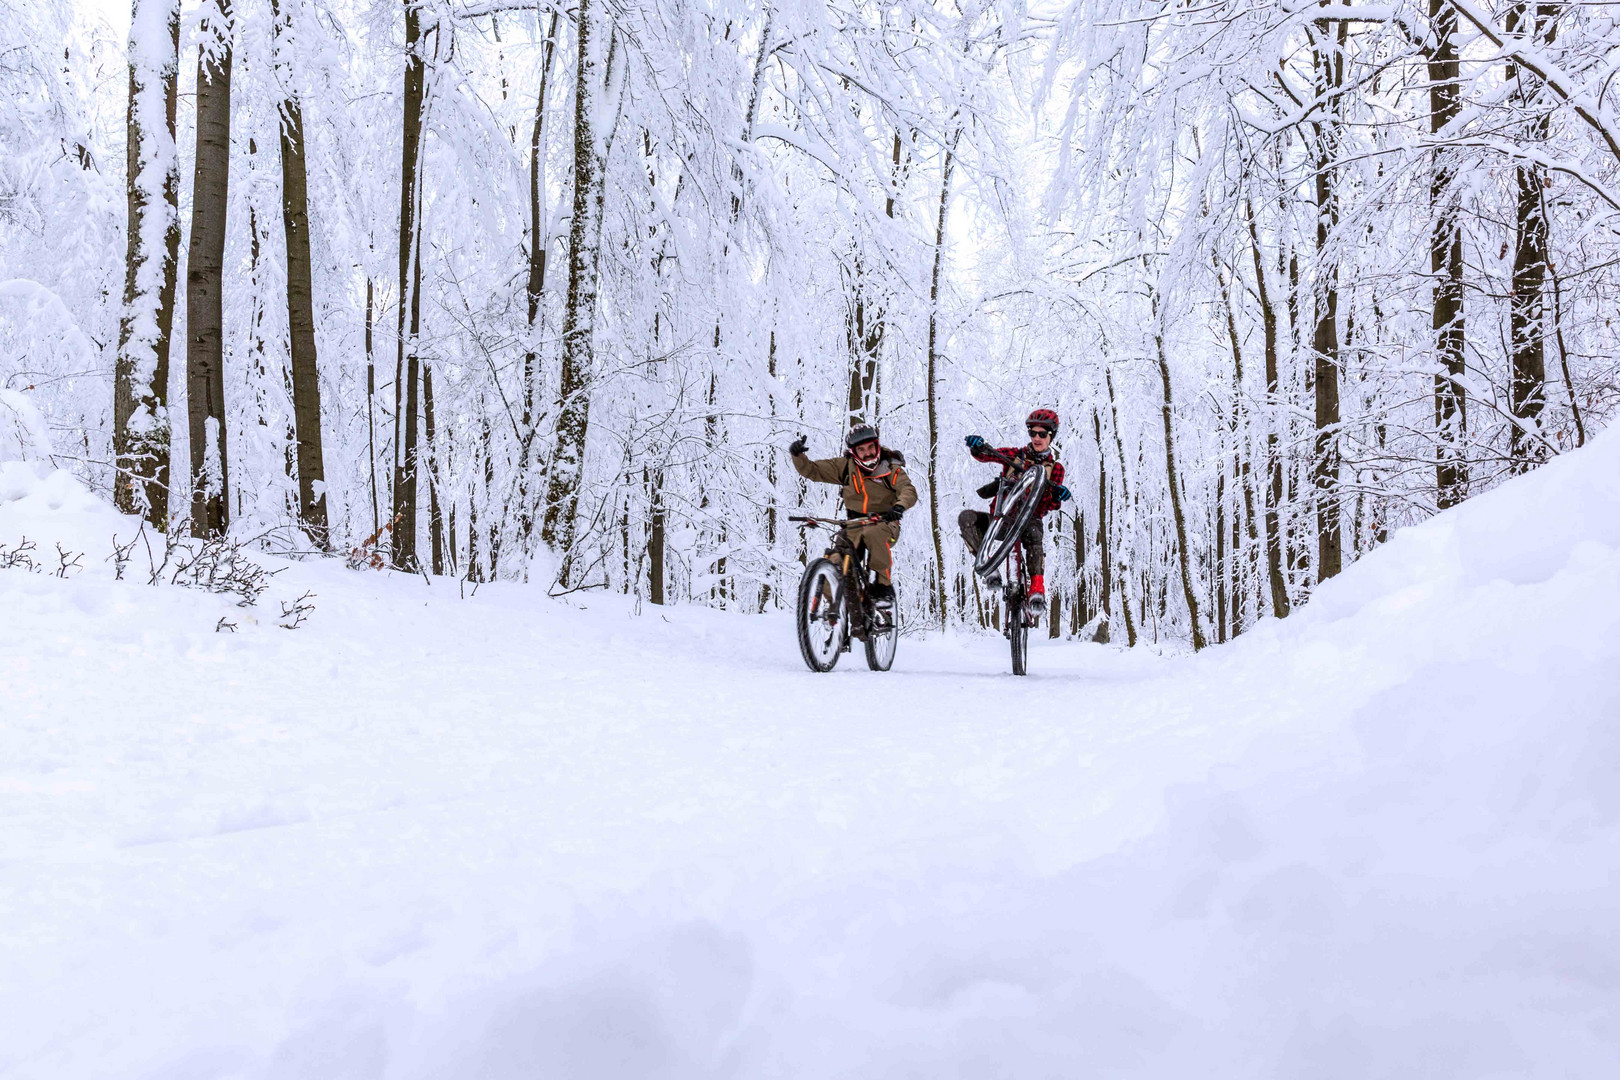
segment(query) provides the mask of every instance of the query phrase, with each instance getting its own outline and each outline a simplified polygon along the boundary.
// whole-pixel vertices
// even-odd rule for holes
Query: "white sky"
[[[127,34],[131,12],[131,0],[74,0],[74,6],[90,19],[101,19],[106,21],[120,37]]]

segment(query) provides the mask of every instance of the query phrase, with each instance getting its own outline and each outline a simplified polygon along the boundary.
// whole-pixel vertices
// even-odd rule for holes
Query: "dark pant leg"
[[[1026,570],[1031,577],[1044,575],[1044,533],[1042,519],[1036,516],[1025,528],[1020,538],[1025,550]]]
[[[959,516],[958,521],[960,534],[970,551],[976,554],[990,523],[990,516],[987,512],[964,509]]]

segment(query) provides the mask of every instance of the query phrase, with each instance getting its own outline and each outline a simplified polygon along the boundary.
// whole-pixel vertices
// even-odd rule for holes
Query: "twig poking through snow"
[[[309,614],[316,607],[311,601],[317,596],[311,591],[306,590],[300,597],[291,602],[281,601],[283,623],[278,623],[283,629],[297,629],[306,621]]]

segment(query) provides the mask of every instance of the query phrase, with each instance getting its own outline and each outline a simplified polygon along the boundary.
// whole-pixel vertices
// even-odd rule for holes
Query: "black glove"
[[[899,522],[905,512],[905,507],[897,504],[885,511],[880,515],[881,519],[886,522]]]
[[[807,444],[804,437],[800,434],[788,447],[791,456],[797,456],[804,455],[807,451]]]
[[[966,437],[966,445],[970,450],[977,450],[981,448],[985,445],[985,439],[978,435],[970,435]]]
[[[1053,493],[1058,502],[1068,501],[1072,496],[1070,491],[1065,485],[1057,485],[1054,489]]]

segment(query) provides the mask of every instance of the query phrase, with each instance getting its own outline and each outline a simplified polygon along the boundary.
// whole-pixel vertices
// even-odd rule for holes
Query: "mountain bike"
[[[862,639],[868,668],[875,671],[888,671],[892,665],[898,641],[898,621],[893,607],[880,607],[870,599],[866,547],[851,542],[850,530],[879,523],[880,517],[872,516],[841,521],[805,516],[790,516],[788,520],[799,524],[801,528],[825,528],[833,532],[832,541],[823,556],[808,563],[800,581],[797,608],[797,635],[803,659],[813,672],[830,672],[842,653],[851,650],[851,638]]]
[[[1010,644],[1013,674],[1020,677],[1027,674],[1028,629],[1036,619],[1029,609],[1028,579],[1025,569],[1020,537],[1040,503],[1046,489],[1047,475],[1044,467],[1024,467],[1007,455],[991,452],[993,459],[1016,471],[997,480],[991,510],[991,519],[976,554],[974,571],[988,580],[992,575],[1000,577],[1004,609],[1003,627]]]

